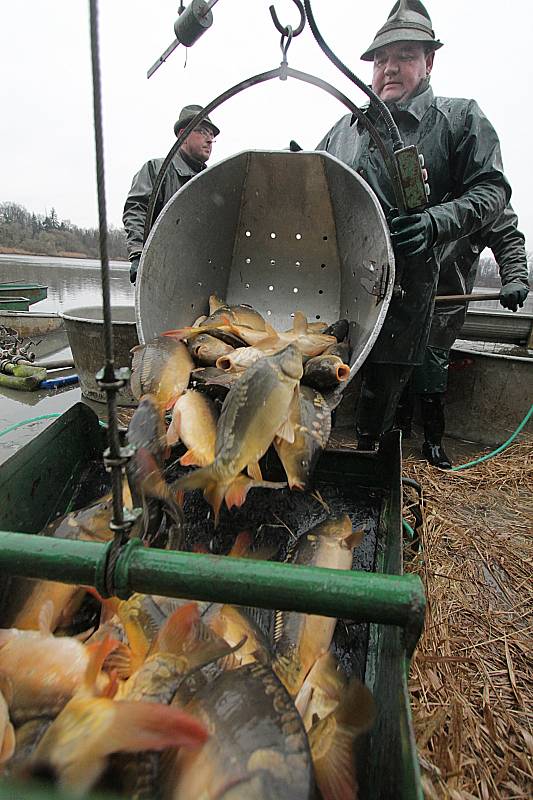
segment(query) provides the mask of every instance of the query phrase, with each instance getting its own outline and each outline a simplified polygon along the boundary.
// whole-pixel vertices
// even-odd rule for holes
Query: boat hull
[[[30,338],[45,335],[58,330],[62,328],[63,324],[62,318],[59,314],[55,313],[9,310],[0,310],[0,325],[16,330],[21,338]]]
[[[41,301],[47,298],[48,286],[35,283],[13,282],[14,283],[0,283],[0,298],[19,297],[26,297],[30,301],[30,305]]]

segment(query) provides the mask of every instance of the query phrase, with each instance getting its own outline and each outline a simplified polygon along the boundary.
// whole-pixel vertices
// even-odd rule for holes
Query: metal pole
[[[498,300],[500,297],[500,292],[491,292],[489,293],[478,293],[457,295],[435,296],[435,303],[460,303],[476,301]]]
[[[97,0],[90,0],[90,21],[94,119],[99,219],[99,234],[103,312],[103,322],[105,357],[106,361],[100,379],[100,383],[106,391],[108,410],[108,439],[109,447],[108,462],[111,469],[112,481],[113,515],[112,525],[119,534],[125,529],[122,494],[122,460],[117,421],[117,403],[116,392],[124,382],[118,380],[114,368],[114,349],[111,310],[109,265],[107,243],[106,199],[105,194],[103,133],[99,53],[98,22],[98,7]]]
[[[408,574],[401,576],[300,566],[264,561],[143,548],[139,540],[132,540],[119,551],[113,577],[113,594],[126,598],[133,592],[152,593],[175,597],[295,611],[366,622],[389,624],[404,627],[414,647],[422,629],[425,605],[424,591],[419,576]],[[101,594],[106,594],[105,571],[109,544],[54,539],[20,533],[0,532],[0,572],[32,578],[95,586]]]

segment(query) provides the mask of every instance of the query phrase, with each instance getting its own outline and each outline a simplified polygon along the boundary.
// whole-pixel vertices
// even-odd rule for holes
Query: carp
[[[213,366],[220,357],[230,354],[234,351],[233,347],[215,336],[205,333],[194,337],[188,345],[188,349],[195,362],[203,366]]]
[[[318,658],[328,651],[332,640],[337,619],[315,615],[308,615],[296,612],[275,611],[274,642],[275,659],[273,663],[273,669],[292,696],[296,697],[306,677]],[[362,542],[364,530],[353,531],[349,516],[345,514],[321,522],[299,538],[290,557],[292,564],[350,570],[352,563],[352,550]]]
[[[172,445],[180,440],[187,446],[187,451],[180,459],[181,465],[194,465],[202,467],[211,464],[215,457],[216,428],[218,415],[214,404],[206,395],[194,390],[187,390],[178,400],[173,408],[172,420],[166,434],[168,445]]]
[[[130,382],[132,392],[137,401],[147,394],[152,395],[163,410],[168,410],[172,408],[176,400],[188,386],[190,375],[194,365],[186,346],[181,342],[161,336],[145,344],[136,346],[130,351],[132,355],[132,370]]]
[[[290,488],[304,489],[307,485],[319,455],[326,447],[331,431],[331,411],[323,396],[312,388],[305,386],[301,386],[299,392],[299,402],[292,407],[290,421],[294,429],[294,440],[291,444],[286,440],[275,437],[274,442],[274,447],[286,473]]]
[[[166,797],[170,800],[190,800],[195,797],[210,800],[275,800],[289,797],[293,800],[308,800],[313,790],[313,775],[307,739],[301,720],[290,697],[269,667],[257,663],[223,672],[195,692],[183,708],[210,730],[210,738],[203,746],[187,753],[181,750],[169,758],[166,767]],[[174,702],[182,702],[181,688]]]
[[[228,508],[243,505],[249,488],[260,485],[266,488],[282,488],[283,484],[271,484],[263,481],[258,463],[272,442],[275,434],[292,441],[295,435],[288,421],[290,406],[297,398],[295,390],[302,375],[303,369],[301,355],[295,346],[288,346],[275,355],[261,359],[251,366],[232,386],[224,402],[218,424],[214,463],[179,479],[174,484],[175,490],[203,489],[206,498],[213,508],[217,520],[221,504],[224,499]],[[246,467],[251,478],[247,478],[241,473]]]
[[[346,382],[350,376],[350,369],[349,365],[345,364],[339,356],[331,354],[324,353],[308,360],[305,365],[302,381],[306,384],[316,389],[321,390],[333,389],[341,383]]]

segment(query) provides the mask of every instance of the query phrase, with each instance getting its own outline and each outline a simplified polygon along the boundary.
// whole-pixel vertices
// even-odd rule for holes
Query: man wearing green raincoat
[[[475,234],[443,246],[438,255],[440,267],[437,295],[459,295],[472,293],[481,253],[486,246],[491,249],[498,265],[502,287],[500,293],[500,305],[514,312],[522,306],[529,292],[527,260],[524,235],[518,230],[518,218],[509,204],[502,214],[490,227]],[[467,307],[466,302],[455,305],[436,304],[424,359],[421,366],[415,367],[411,381],[402,396],[398,409],[396,420],[405,435],[410,434],[415,395],[419,395],[421,419],[424,431],[422,454],[432,465],[448,470],[453,464],[441,445],[445,429],[445,393],[447,385],[450,350],[464,323]]]
[[[206,163],[210,156],[214,139],[220,132],[218,128],[207,116],[187,137],[173,158],[162,182],[154,209],[154,222],[166,203],[186,182],[206,168]],[[164,158],[152,159],[145,163],[134,177],[124,207],[123,222],[126,233],[128,254],[130,265],[130,281],[135,284],[144,241],[144,230],[149,201]],[[183,107],[174,126],[174,132],[177,138],[202,108],[198,105],[188,105]]]
[[[392,427],[399,398],[414,366],[422,363],[430,329],[439,270],[439,251],[448,244],[487,228],[501,215],[510,198],[511,190],[503,172],[499,142],[495,131],[474,100],[440,97],[435,97],[429,83],[435,52],[443,45],[435,37],[427,10],[419,0],[401,0],[394,5],[387,21],[361,59],[374,62],[372,89],[390,108],[405,145],[417,145],[425,160],[431,191],[428,207],[419,213],[400,216],[396,210],[393,187],[383,160],[365,128],[349,114],[339,120],[317,147],[331,153],[358,172],[375,192],[389,221],[396,262],[396,291],[391,301],[383,327],[363,369],[361,393],[356,413],[356,428],[359,449],[374,449],[381,434]],[[365,112],[386,140],[388,132],[371,105]]]

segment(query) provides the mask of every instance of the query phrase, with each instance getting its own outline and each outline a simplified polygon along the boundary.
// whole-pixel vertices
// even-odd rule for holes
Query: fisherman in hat
[[[390,109],[405,145],[417,145],[425,160],[431,189],[428,207],[418,213],[400,215],[395,207],[395,197],[388,171],[366,128],[350,114],[339,120],[317,147],[331,153],[357,171],[375,192],[389,221],[396,262],[396,288],[383,327],[362,371],[362,386],[356,414],[356,430],[359,449],[370,450],[375,448],[382,433],[392,428],[397,404],[414,366],[422,363],[430,329],[439,269],[439,251],[446,245],[487,227],[502,214],[510,198],[511,190],[503,172],[498,136],[474,100],[434,97],[430,82],[435,53],[443,45],[435,36],[427,9],[417,0],[401,0],[394,5],[387,20],[361,58],[373,62],[372,88]],[[365,112],[386,141],[390,141],[379,112],[371,104]]]
[[[206,168],[206,164],[211,154],[213,141],[220,131],[209,117],[205,117],[187,137],[172,160],[163,180],[154,209],[154,220],[168,201],[186,182]],[[126,231],[128,252],[130,264],[130,281],[135,283],[143,245],[145,223],[149,201],[159,171],[163,163],[163,157],[146,162],[135,176],[124,207],[123,222]],[[174,132],[177,138],[202,108],[198,105],[188,105],[183,107],[174,126]]]

